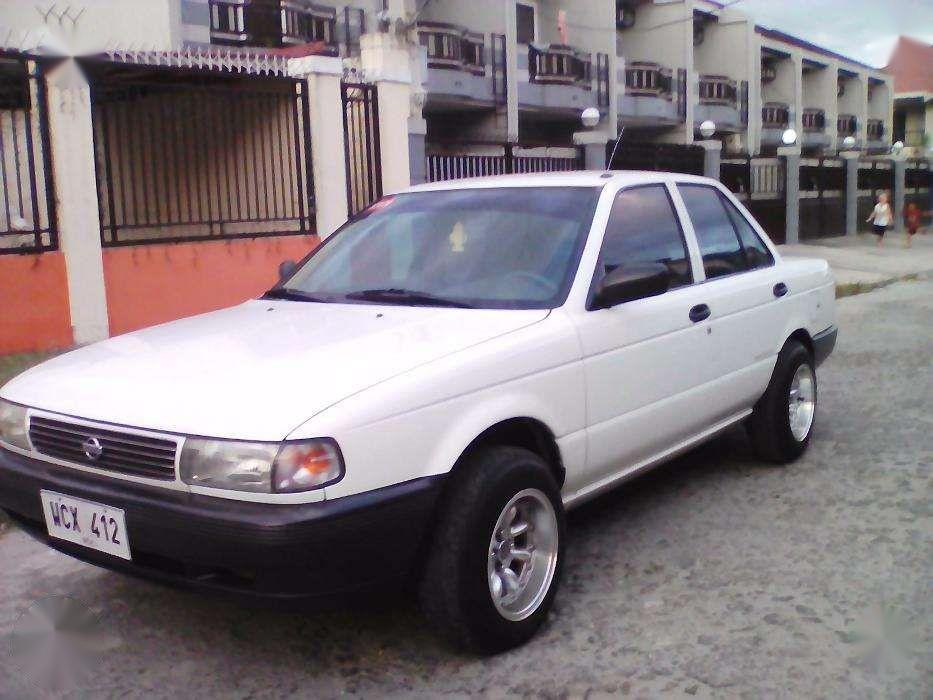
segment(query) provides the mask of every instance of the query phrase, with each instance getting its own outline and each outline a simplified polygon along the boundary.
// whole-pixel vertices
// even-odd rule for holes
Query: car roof
[[[718,183],[718,181],[708,178],[678,173],[647,171],[574,171],[543,173],[502,175],[448,180],[422,184],[403,189],[397,192],[415,192],[506,187],[601,187],[610,183],[616,186],[657,183],[673,181],[708,183]]]

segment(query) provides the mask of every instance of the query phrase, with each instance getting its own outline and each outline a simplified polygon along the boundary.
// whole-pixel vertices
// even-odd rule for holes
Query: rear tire
[[[807,448],[812,432],[817,406],[817,385],[814,361],[807,349],[799,341],[789,340],[779,354],[770,383],[765,393],[756,405],[747,425],[752,444],[761,458],[774,463],[783,464],[797,459]]]
[[[522,644],[534,635],[546,619],[558,587],[563,559],[564,515],[559,490],[547,465],[538,455],[521,448],[501,446],[476,450],[454,473],[440,505],[440,513],[419,590],[419,603],[428,618],[453,644],[481,654],[497,653]]]

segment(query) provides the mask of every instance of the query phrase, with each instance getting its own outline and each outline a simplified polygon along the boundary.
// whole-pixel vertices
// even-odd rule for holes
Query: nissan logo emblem
[[[83,442],[82,445],[83,450],[88,459],[95,461],[100,457],[103,452],[103,447],[97,437],[90,437]]]

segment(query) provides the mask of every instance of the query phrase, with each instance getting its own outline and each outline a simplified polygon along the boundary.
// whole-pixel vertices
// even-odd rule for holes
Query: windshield
[[[592,187],[525,187],[521,188],[471,189],[411,193],[383,198],[335,233],[289,278],[270,294],[297,300],[433,305],[515,309],[554,308],[565,300],[590,224],[600,189]]]

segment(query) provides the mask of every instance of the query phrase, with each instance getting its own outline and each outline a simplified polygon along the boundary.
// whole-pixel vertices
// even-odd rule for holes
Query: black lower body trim
[[[813,337],[814,355],[815,364],[818,366],[831,354],[835,346],[837,338],[838,330],[836,326],[832,326]]]
[[[278,601],[313,601],[351,596],[363,591],[397,589],[410,580],[443,483],[443,477],[427,477],[356,495],[310,504],[260,504],[192,494],[100,477],[0,450],[0,506],[27,532],[52,547],[89,563],[170,584]],[[39,490],[46,489],[124,509],[132,559],[128,561],[47,536]]]

